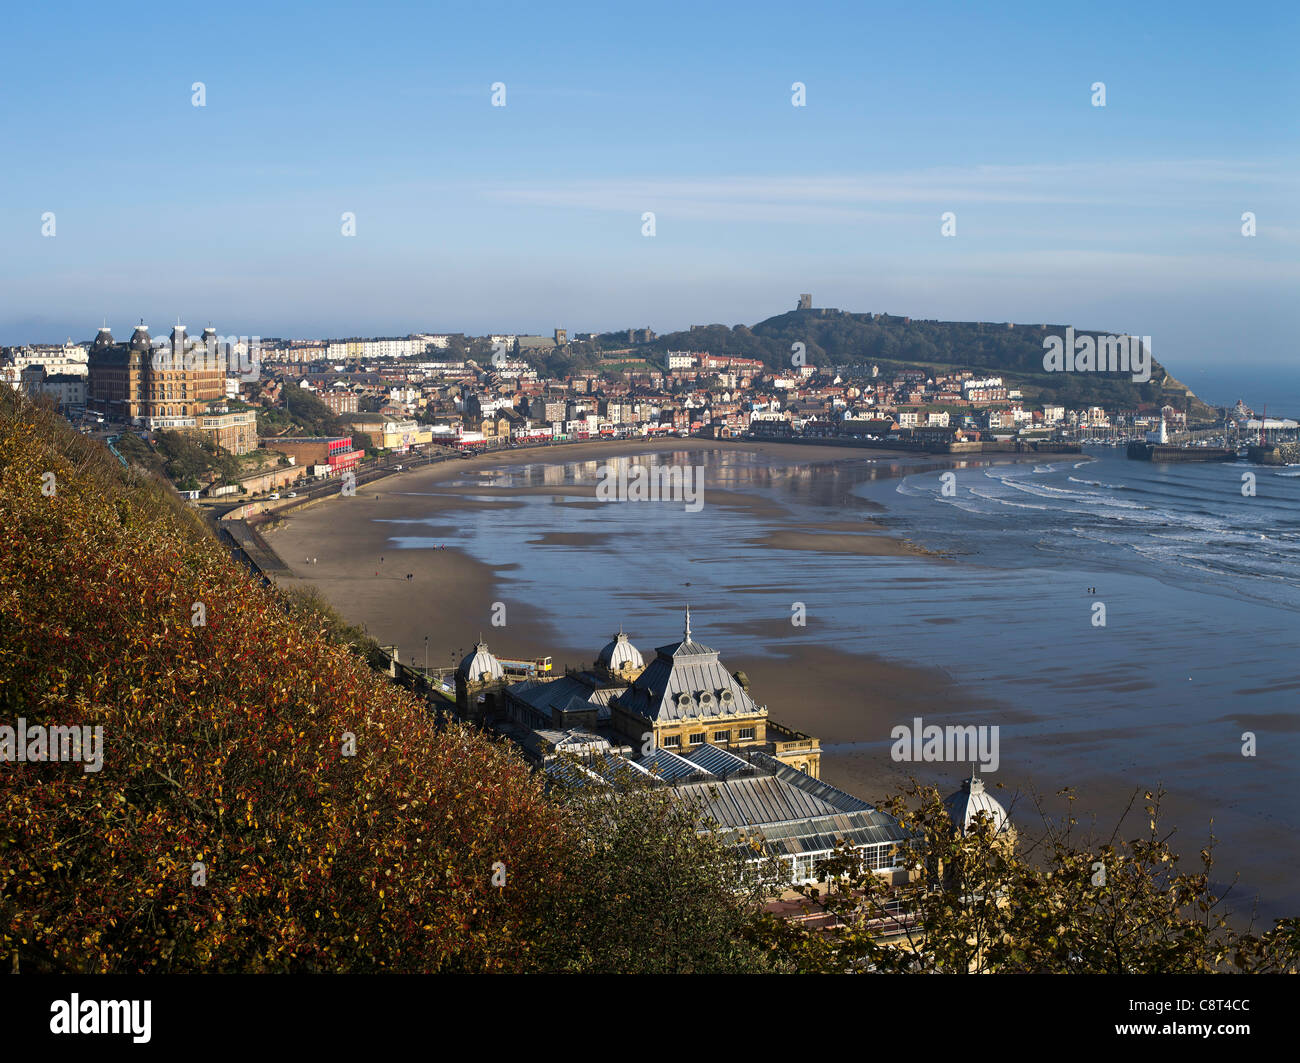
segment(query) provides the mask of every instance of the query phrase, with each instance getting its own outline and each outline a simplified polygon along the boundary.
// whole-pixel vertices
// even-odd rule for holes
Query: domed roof
[[[142,322],[134,331],[130,340],[130,347],[134,350],[149,350],[151,347],[151,341],[147,327]]]
[[[102,350],[113,345],[114,341],[110,329],[105,325],[99,329],[91,346],[92,350]]]
[[[627,635],[621,630],[613,636],[611,641],[602,648],[596,660],[596,665],[613,672],[619,671],[629,667],[637,669],[643,668],[645,663],[641,653],[630,642]]]
[[[986,791],[984,781],[972,771],[971,778],[963,780],[962,788],[945,799],[944,804],[954,825],[964,834],[979,812],[984,811],[993,822],[995,832],[1000,834],[1010,829],[1009,817],[1003,806]]]
[[[486,643],[480,641],[476,646],[474,654],[468,656],[463,659],[457,670],[458,675],[472,682],[481,681],[485,675],[489,679],[499,679],[504,677],[504,672],[498,660],[489,651]]]

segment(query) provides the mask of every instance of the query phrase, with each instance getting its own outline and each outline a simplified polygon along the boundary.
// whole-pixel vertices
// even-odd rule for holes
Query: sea
[[[1234,358],[1221,364],[1180,368],[1177,378],[1210,406],[1234,407],[1239,398],[1259,414],[1267,409],[1268,416],[1300,420],[1300,371],[1292,366],[1243,363]]]
[[[1262,917],[1300,914],[1300,785],[1300,675],[1300,468],[1225,464],[1156,465],[1127,459],[1122,448],[1103,447],[1037,461],[871,456],[832,460],[810,445],[791,457],[721,446],[710,451],[681,450],[601,461],[523,460],[517,466],[468,474],[459,487],[552,489],[510,495],[511,505],[392,528],[392,548],[444,542],[502,569],[500,594],[547,611],[566,645],[598,647],[622,623],[644,651],[680,637],[682,604],[692,603],[697,637],[727,654],[777,653],[798,662],[801,647],[815,645],[940,670],[973,698],[965,722],[1001,726],[1001,772],[1045,790],[1104,788],[1166,788],[1183,818],[1180,833],[1192,855],[1214,834],[1221,868],[1240,873],[1234,896],[1256,897]],[[592,485],[617,462],[679,465],[702,476],[703,503],[696,512],[682,502],[606,503],[566,497],[554,489]],[[769,536],[793,530],[811,539],[868,523],[944,556],[867,556],[774,546]],[[827,757],[854,752],[889,757],[890,735],[875,731],[823,749]],[[867,690],[862,698],[889,699],[889,690]],[[787,623],[800,609],[816,622]]]

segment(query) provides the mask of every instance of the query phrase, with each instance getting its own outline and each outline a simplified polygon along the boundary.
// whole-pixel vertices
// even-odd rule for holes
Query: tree
[[[795,970],[789,958],[766,947],[749,933],[776,872],[772,865],[751,865],[752,852],[740,853],[726,844],[690,807],[674,799],[671,792],[625,776],[617,779],[619,789],[555,783],[550,794],[563,808],[576,843],[568,876],[577,888],[555,897],[554,926],[557,932],[554,968],[609,973],[757,973]]]
[[[303,387],[287,386],[283,389],[284,409],[261,408],[258,412],[258,433],[266,436],[283,435],[328,436],[346,434],[346,427],[327,405],[316,395]]]
[[[805,886],[805,893],[840,918],[841,928],[827,934],[766,920],[759,936],[794,957],[801,970],[966,973],[1116,973],[1295,972],[1300,964],[1300,919],[1283,919],[1263,935],[1234,927],[1223,898],[1210,890],[1213,842],[1199,852],[1200,869],[1183,872],[1160,824],[1160,791],[1144,793],[1147,828],[1133,840],[1119,840],[1124,817],[1109,836],[1080,835],[1072,812],[1059,823],[1047,816],[1037,800],[1038,835],[1029,841],[1008,839],[982,812],[963,834],[955,829],[936,790],[913,783],[906,792],[882,806],[915,835],[902,854],[909,882],[891,885],[863,865],[858,853],[842,848],[822,868],[834,881],[823,897]],[[1061,790],[1071,808],[1076,795]]]

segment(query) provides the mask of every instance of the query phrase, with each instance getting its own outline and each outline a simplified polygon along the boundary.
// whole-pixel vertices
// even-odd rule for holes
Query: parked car
[[[279,500],[281,496],[279,493],[272,493],[267,497],[271,500]]]
[[[298,493],[294,491],[290,491],[287,495],[288,498],[296,498]]]

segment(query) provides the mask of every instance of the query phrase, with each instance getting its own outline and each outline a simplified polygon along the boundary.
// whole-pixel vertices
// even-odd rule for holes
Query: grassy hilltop
[[[790,368],[792,343],[804,343],[808,364],[822,366],[877,364],[884,370],[914,368],[930,371],[966,368],[1000,374],[1014,387],[1021,387],[1030,402],[1056,401],[1070,407],[1098,404],[1110,408],[1132,408],[1142,403],[1169,404],[1186,411],[1197,421],[1212,419],[1212,411],[1154,359],[1149,383],[1134,383],[1129,374],[1044,372],[1044,337],[1064,334],[1064,326],[1029,324],[923,321],[891,315],[813,309],[789,311],[751,326],[714,324],[665,335],[636,348],[637,352],[661,365],[668,350],[694,350],[761,359],[772,369]],[[625,334],[610,334],[601,338],[606,347],[626,346]],[[1078,335],[1105,331],[1079,328]]]

